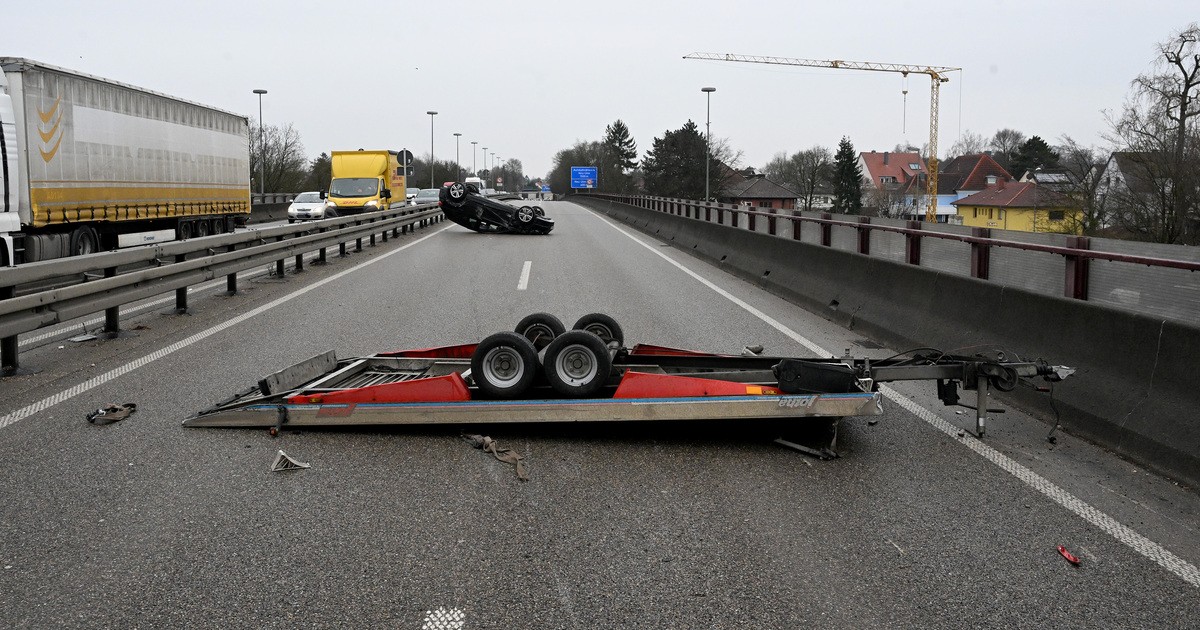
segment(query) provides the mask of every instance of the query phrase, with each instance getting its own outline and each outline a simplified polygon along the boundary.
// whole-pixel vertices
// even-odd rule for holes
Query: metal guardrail
[[[0,270],[0,371],[8,375],[18,370],[18,335],[104,310],[106,334],[119,333],[119,306],[175,290],[177,311],[187,310],[187,287],[226,275],[228,292],[237,293],[237,272],[275,261],[277,276],[283,276],[285,259],[294,257],[297,271],[303,270],[303,254],[317,250],[319,263],[325,261],[327,247],[339,246],[339,256],[346,256],[347,244],[353,241],[357,251],[362,251],[364,238],[374,247],[378,235],[386,243],[389,233],[396,236],[441,221],[443,214],[433,203],[361,214],[199,238],[55,260],[42,261]],[[40,290],[17,296],[17,287],[73,276],[102,273],[103,277],[62,287]]]
[[[813,217],[767,212],[713,202],[599,193],[586,193],[590,197],[600,198],[660,212],[783,237],[780,223],[790,224],[791,239],[802,240],[802,226],[808,224],[820,229],[819,244],[833,248],[833,227],[852,228],[857,234],[857,254],[872,255],[870,233],[874,231],[902,234],[905,239],[905,262],[921,266],[921,243],[924,238],[965,243],[970,246],[970,277],[989,280],[992,249],[1012,249],[1039,252],[1062,256],[1064,260],[1063,296],[1088,301],[1089,261],[1109,261],[1169,269],[1200,271],[1200,262],[1089,249],[1091,238],[1082,236],[1065,235],[1067,246],[1062,246],[993,238],[991,228],[971,228],[971,234],[959,234],[923,229],[926,224],[920,221],[907,221],[904,226],[872,224],[870,217],[857,217],[856,221],[836,219],[829,212]],[[766,221],[766,230],[756,223],[759,219]]]

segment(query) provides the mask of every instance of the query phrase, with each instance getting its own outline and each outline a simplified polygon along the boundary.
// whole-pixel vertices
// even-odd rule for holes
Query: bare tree
[[[987,145],[987,141],[982,135],[966,130],[949,149],[947,153],[947,159],[959,156],[982,153]]]
[[[794,176],[794,180],[788,182],[799,192],[804,211],[812,211],[816,195],[821,189],[829,187],[831,181],[833,162],[833,154],[829,149],[819,146],[813,146],[812,148],[798,152],[789,161],[792,165]]]
[[[260,133],[260,128],[257,123],[250,128],[251,150],[251,178],[258,178],[261,171],[265,192],[297,192],[304,186],[308,173],[308,160],[298,131],[289,123],[282,126],[265,126]]]
[[[1064,171],[1068,184],[1064,192],[1078,208],[1079,214],[1068,214],[1067,232],[1072,233],[1093,234],[1108,225],[1107,206],[1107,196],[1100,194],[1102,178],[1099,171],[1104,167],[1100,151],[1079,144],[1069,136],[1064,135],[1061,139],[1057,151],[1060,157],[1059,166]]]
[[[1022,144],[1027,140],[1022,132],[1009,128],[1004,128],[995,132],[988,145],[993,152],[993,157],[1005,170],[1009,169],[1014,155]]]
[[[1197,227],[1200,217],[1197,205],[1200,198],[1200,131],[1196,121],[1200,111],[1200,28],[1194,23],[1157,45],[1156,68],[1132,81],[1132,91],[1119,115],[1110,115],[1111,139],[1117,149],[1128,153],[1126,182],[1135,181],[1138,185],[1124,185],[1108,189],[1114,205],[1114,220],[1136,238],[1165,243],[1194,243],[1200,240]]]

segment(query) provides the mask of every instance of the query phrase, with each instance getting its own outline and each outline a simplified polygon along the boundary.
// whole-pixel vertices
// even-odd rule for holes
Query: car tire
[[[445,190],[445,202],[456,208],[462,208],[467,202],[466,198],[468,193],[467,187],[462,182],[452,182]]]
[[[545,213],[542,207],[538,206],[533,206],[533,209],[536,217],[541,217],[545,215]]]
[[[602,313],[591,313],[578,319],[572,328],[576,330],[585,330],[594,334],[607,344],[615,340],[619,346],[624,344],[623,330],[614,318]]]
[[[556,338],[564,333],[566,329],[560,319],[550,313],[534,313],[520,320],[514,331],[523,336],[531,342],[538,351],[546,347]]]
[[[324,211],[324,218],[328,219],[329,218],[338,218],[338,214],[336,209],[329,208]]]
[[[522,335],[507,331],[491,335],[478,344],[471,358],[471,375],[477,387],[488,396],[493,398],[510,399],[519,397],[528,390],[536,378],[538,365],[537,352],[532,343]]]
[[[552,389],[564,397],[576,398],[593,397],[602,389],[609,379],[612,368],[612,362],[606,345],[598,336],[585,330],[573,330],[564,333],[553,340],[546,348],[542,365],[544,374]]]
[[[295,223],[295,219],[293,219],[289,218],[288,221],[289,224],[293,224]]]
[[[516,212],[516,218],[519,223],[523,225],[528,225],[536,218],[536,214],[533,208],[529,206],[520,206]]]

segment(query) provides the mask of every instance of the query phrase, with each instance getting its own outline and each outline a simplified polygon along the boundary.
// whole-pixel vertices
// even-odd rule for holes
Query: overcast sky
[[[905,109],[900,74],[683,60],[689,52],[706,52],[963,67],[943,86],[939,143],[943,153],[966,130],[988,136],[1005,126],[1055,142],[1065,133],[1085,144],[1102,144],[1106,111],[1119,108],[1134,77],[1150,68],[1157,43],[1200,17],[1195,1],[906,1],[807,2],[798,0],[725,2],[590,1],[464,2],[257,0],[58,2],[51,4],[17,0],[0,9],[0,56],[20,56],[147,88],[256,118],[259,104],[253,89],[264,88],[263,117],[267,125],[294,124],[310,157],[328,150],[406,148],[421,156],[430,153],[430,110],[435,110],[433,148],[438,159],[455,157],[455,132],[461,132],[461,163],[471,169],[473,140],[501,159],[520,158],[527,176],[545,176],[556,152],[580,140],[599,140],[610,122],[625,120],[643,156],[655,138],[693,119],[703,130],[706,118],[704,85],[718,88],[711,96],[711,133],[743,152],[742,165],[761,167],[774,155],[819,145],[834,148],[844,134],[858,150],[887,150],[906,140],[918,147],[928,140],[929,80],[910,75]]]

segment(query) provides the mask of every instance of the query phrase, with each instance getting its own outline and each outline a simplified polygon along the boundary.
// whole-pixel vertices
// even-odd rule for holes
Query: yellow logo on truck
[[[41,122],[38,126],[38,133],[45,148],[38,148],[44,162],[48,163],[52,160],[60,146],[63,138],[61,127],[63,114],[60,108],[61,95],[55,101],[49,111],[43,112],[40,106],[36,109]],[[48,125],[50,129],[45,129]]]

